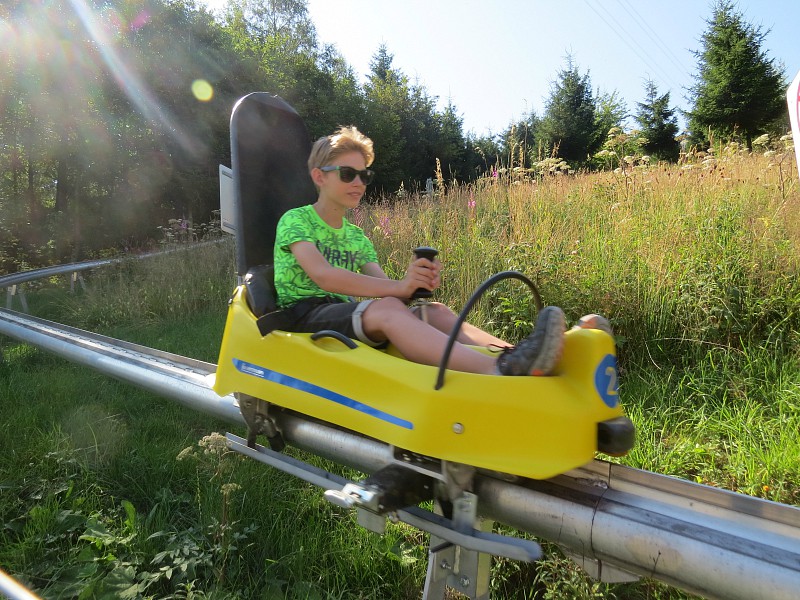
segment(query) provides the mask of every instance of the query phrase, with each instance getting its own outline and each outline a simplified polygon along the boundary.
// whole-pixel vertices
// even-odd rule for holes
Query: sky
[[[693,52],[702,50],[701,39],[711,15],[712,0],[308,0],[308,10],[320,43],[335,45],[363,82],[379,45],[385,44],[396,68],[439,100],[440,110],[451,100],[463,120],[464,131],[481,136],[503,131],[513,122],[532,112],[542,116],[553,86],[570,55],[580,74],[588,73],[594,93],[618,93],[632,115],[645,96],[645,82],[650,78],[661,93],[670,92],[670,106],[685,110],[691,108],[687,89],[694,84],[698,61]],[[768,57],[783,65],[788,85],[800,68],[800,0],[739,0],[735,5],[747,22],[767,32],[762,47]],[[201,0],[213,10],[225,4],[225,0]]]

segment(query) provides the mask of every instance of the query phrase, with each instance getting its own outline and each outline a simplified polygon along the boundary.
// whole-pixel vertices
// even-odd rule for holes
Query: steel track
[[[709,598],[754,599],[794,599],[800,595],[800,508],[785,505],[595,459],[585,467],[546,481],[519,480],[507,481],[486,474],[478,476],[476,487],[481,515],[558,544],[593,575],[609,582],[639,576],[650,577]],[[81,364],[242,427],[244,423],[234,396],[219,397],[211,388],[216,365],[85,331],[0,308],[0,333],[47,350],[75,363]],[[276,417],[287,443],[370,474],[392,461],[391,450],[385,444],[302,418],[297,414],[277,412]]]

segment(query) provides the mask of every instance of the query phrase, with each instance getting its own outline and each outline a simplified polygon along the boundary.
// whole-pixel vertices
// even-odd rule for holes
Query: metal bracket
[[[327,490],[324,497],[334,504],[344,508],[359,507],[380,515],[387,515],[405,507],[418,505],[422,502],[435,499],[435,480],[429,475],[404,466],[391,463],[379,469],[360,482],[347,484],[340,490]]]
[[[70,292],[75,292],[75,284],[76,282],[80,283],[82,290],[86,292],[86,287],[84,279],[81,273],[77,271],[73,271],[70,277]]]
[[[270,403],[252,396],[237,393],[236,398],[242,415],[248,428],[247,446],[254,447],[257,435],[263,434],[267,437],[271,449],[280,452],[286,447],[283,437],[274,420],[269,414]]]
[[[428,566],[422,600],[445,600],[448,586],[473,600],[489,600],[490,571],[492,556],[484,552],[466,549],[443,540],[435,535],[431,535],[428,558]],[[480,519],[477,515],[477,496],[469,492],[465,492],[453,502],[453,525],[459,529],[471,529],[476,526],[483,532],[490,532],[493,525],[491,521]],[[441,512],[441,508],[437,501],[436,506],[437,512]]]
[[[326,490],[324,494],[325,499],[333,504],[342,508],[349,509],[357,505],[364,508],[375,512],[379,512],[379,508],[377,502],[377,491],[367,489],[355,483],[348,483],[340,490]]]
[[[477,519],[478,496],[469,492],[465,492],[453,501],[453,519],[444,518],[440,507],[436,513],[412,505],[391,513],[391,520],[404,522],[431,535],[428,571],[423,599],[444,598],[446,587],[450,586],[474,600],[488,600],[489,569],[492,555],[530,562],[538,560],[542,554],[540,546],[532,541],[490,532],[492,523]],[[374,503],[376,496],[363,486],[291,457],[256,444],[251,448],[243,438],[227,433],[228,448],[328,490],[325,497],[340,506],[358,508],[358,523],[373,531],[382,532],[387,517],[375,512],[370,505]]]
[[[19,299],[23,312],[27,314],[29,310],[26,297],[21,285],[14,284],[6,288],[7,293],[6,296],[6,309],[13,309],[13,299],[16,295]]]
[[[592,579],[606,583],[624,583],[637,581],[641,578],[638,575],[609,563],[598,559],[585,556],[561,546],[561,549],[565,556],[570,559],[583,569]]]

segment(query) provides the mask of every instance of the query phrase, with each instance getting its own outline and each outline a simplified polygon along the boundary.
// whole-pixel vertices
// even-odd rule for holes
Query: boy
[[[360,228],[345,219],[346,210],[357,207],[375,173],[368,169],[374,159],[373,142],[354,127],[342,127],[332,135],[316,140],[308,160],[309,173],[318,191],[317,203],[289,210],[279,221],[276,233],[274,273],[279,307],[290,310],[295,320],[293,331],[310,333],[325,329],[335,330],[373,346],[391,342],[409,360],[433,366],[438,365],[457,316],[441,303],[429,304],[425,322],[405,304],[418,287],[433,291],[440,285],[441,262],[420,258],[412,260],[402,280],[390,280],[379,265],[373,245]],[[534,332],[515,347],[468,323],[463,324],[450,356],[449,369],[481,374],[522,375],[548,375],[560,358],[565,328],[564,314],[558,307],[547,306],[539,314]],[[504,351],[497,358],[477,351],[464,344],[501,347]],[[353,302],[349,296],[373,299]]]

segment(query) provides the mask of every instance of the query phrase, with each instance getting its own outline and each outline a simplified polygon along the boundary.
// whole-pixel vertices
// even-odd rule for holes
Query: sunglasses
[[[359,170],[346,166],[322,166],[324,167],[319,167],[321,171],[325,172],[338,171],[340,180],[345,183],[349,183],[353,181],[358,175],[364,185],[369,185],[373,181],[375,173],[371,169]]]

